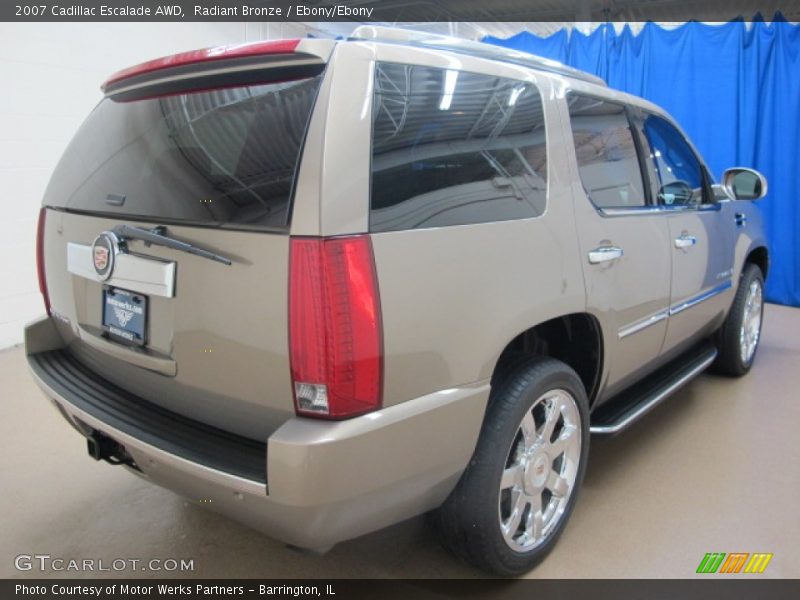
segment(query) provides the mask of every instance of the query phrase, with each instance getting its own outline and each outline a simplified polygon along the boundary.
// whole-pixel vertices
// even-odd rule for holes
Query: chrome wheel
[[[744,306],[742,322],[739,335],[740,347],[740,356],[743,364],[749,364],[755,353],[759,341],[762,318],[762,287],[760,281],[754,279],[750,284],[747,294]]]
[[[550,390],[537,399],[523,417],[509,451],[500,485],[498,510],[501,532],[507,544],[515,551],[526,552],[540,545],[554,530],[562,518],[575,485],[580,460],[582,435],[580,415],[576,399],[564,389]]]

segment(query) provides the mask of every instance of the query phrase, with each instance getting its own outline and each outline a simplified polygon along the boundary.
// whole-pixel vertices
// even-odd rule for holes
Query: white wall
[[[0,309],[0,349],[22,342],[22,327],[27,322],[45,312],[38,288],[35,265],[35,233],[39,207],[46,184],[63,150],[82,121],[101,98],[99,87],[106,77],[119,69],[153,58],[182,51],[228,43],[287,37],[302,37],[314,29],[312,24],[250,23],[0,23],[0,191]]]

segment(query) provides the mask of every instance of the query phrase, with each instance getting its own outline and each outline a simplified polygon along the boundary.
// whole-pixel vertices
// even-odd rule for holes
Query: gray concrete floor
[[[771,552],[775,554],[763,577],[800,577],[800,435],[800,310],[768,305],[764,333],[756,364],[748,376],[737,381],[703,374],[622,436],[608,440],[593,440],[584,487],[573,517],[557,547],[529,577],[692,577],[705,552]],[[16,571],[13,558],[20,554],[48,554],[54,557],[103,559],[108,565],[114,558],[194,558],[194,577],[476,577],[482,574],[460,564],[440,549],[421,517],[343,544],[324,556],[302,555],[264,536],[152,486],[118,468],[88,459],[84,442],[52,408],[29,377],[21,348],[0,352],[0,485],[0,577],[81,576],[74,573]],[[162,576],[166,574],[125,571],[120,576]]]

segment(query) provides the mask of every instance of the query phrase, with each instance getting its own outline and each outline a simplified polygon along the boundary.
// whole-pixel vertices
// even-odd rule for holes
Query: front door
[[[717,322],[731,301],[733,257],[733,221],[727,222],[729,204],[715,202],[709,186],[709,178],[697,155],[677,128],[661,116],[644,113],[637,122],[645,148],[653,189],[652,194],[664,212],[668,221],[672,261],[669,318],[663,352],[674,350],[709,333],[708,328]]]

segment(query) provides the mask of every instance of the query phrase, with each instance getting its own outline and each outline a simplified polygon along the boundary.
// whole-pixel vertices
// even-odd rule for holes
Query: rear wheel
[[[589,442],[588,403],[583,385],[575,372],[562,362],[551,359],[537,359],[520,366],[498,384],[492,394],[480,438],[472,460],[455,489],[432,517],[444,546],[477,567],[498,575],[518,575],[530,570],[551,550],[569,518],[583,477]]]
[[[719,353],[715,366],[715,370],[725,375],[740,376],[748,372],[753,363],[760,339],[763,316],[763,276],[759,267],[753,264],[747,264],[742,274],[730,312],[719,332],[717,341]]]

